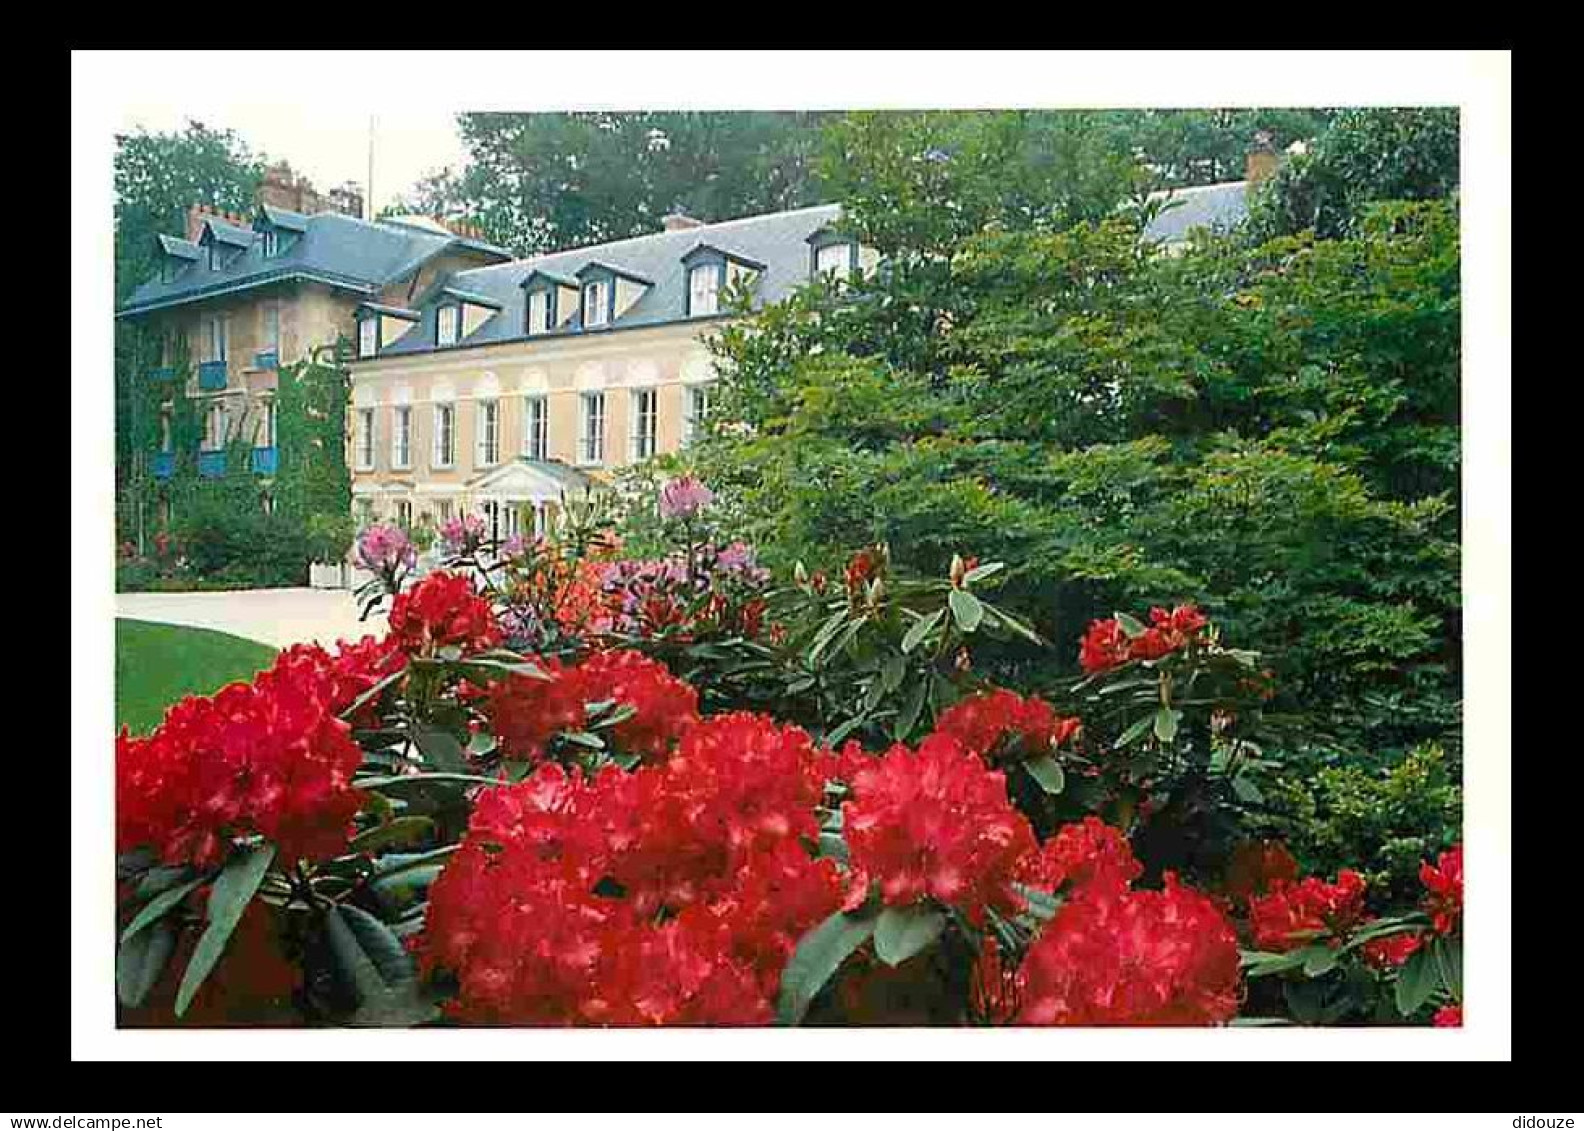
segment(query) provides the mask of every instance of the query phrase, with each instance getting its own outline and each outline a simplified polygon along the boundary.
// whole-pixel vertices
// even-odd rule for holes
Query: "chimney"
[[[187,211],[185,238],[188,242],[195,242],[201,232],[207,210],[203,204],[193,204]]]
[[[1272,135],[1268,131],[1260,130],[1255,133],[1251,144],[1246,154],[1245,169],[1245,178],[1251,190],[1268,180],[1275,172],[1279,163],[1279,156],[1275,148]]]
[[[678,209],[664,216],[662,221],[664,231],[671,232],[685,230],[704,226],[704,222],[687,215]]]

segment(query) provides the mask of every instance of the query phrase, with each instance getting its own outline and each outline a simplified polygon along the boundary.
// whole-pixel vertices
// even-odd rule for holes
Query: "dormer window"
[[[211,271],[217,271],[223,268],[224,262],[223,254],[218,243],[211,241],[208,245],[208,269]]]
[[[602,326],[608,322],[609,283],[604,280],[587,283],[583,289],[583,325],[587,327]]]
[[[719,310],[719,295],[724,263],[704,263],[692,267],[689,271],[689,300],[688,313],[693,316],[717,314]]]
[[[359,322],[359,343],[358,356],[364,358],[374,357],[378,352],[379,318],[374,314],[369,314]]]
[[[538,289],[529,293],[528,298],[526,333],[531,334],[546,334],[551,328],[553,321],[554,291],[547,289]]]
[[[817,248],[815,255],[815,273],[821,275],[831,275],[842,280],[848,278],[852,272],[856,255],[856,244],[848,243],[831,243]]]
[[[272,228],[266,228],[261,234],[261,250],[264,258],[274,258],[280,253],[280,244],[279,233]]]
[[[456,345],[458,338],[458,330],[460,319],[460,307],[456,305],[447,305],[437,308],[437,335],[436,342],[438,347],[446,347]]]

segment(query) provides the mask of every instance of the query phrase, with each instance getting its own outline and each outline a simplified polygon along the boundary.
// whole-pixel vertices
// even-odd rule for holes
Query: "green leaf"
[[[1046,642],[1025,622],[993,605],[983,601],[986,613],[1016,634],[1036,645],[1044,646]]]
[[[1262,793],[1254,783],[1245,776],[1241,775],[1231,780],[1231,788],[1238,799],[1248,804],[1257,805],[1263,803],[1264,799]]]
[[[849,852],[845,841],[839,834],[823,830],[819,835],[819,850],[818,855],[823,858],[832,858],[845,865],[849,860]]]
[[[599,736],[588,732],[579,731],[575,732],[565,731],[560,734],[563,739],[576,745],[595,750],[605,750],[605,743]]]
[[[1063,900],[1041,889],[1022,885],[1015,885],[1018,891],[1028,903],[1030,915],[1038,920],[1049,921],[1061,907]]]
[[[933,614],[916,619],[902,638],[901,649],[904,654],[911,654],[939,623],[945,614],[946,609],[937,609]]]
[[[469,768],[461,743],[447,730],[424,723],[418,723],[413,726],[413,737],[426,763],[441,772],[463,773]]]
[[[955,622],[964,633],[973,633],[982,621],[984,614],[984,607],[977,597],[965,590],[953,589],[948,595],[948,603]]]
[[[1127,636],[1131,639],[1135,639],[1141,636],[1147,631],[1146,626],[1128,614],[1120,612],[1114,612],[1114,618]]]
[[[160,921],[148,930],[139,932],[136,936],[122,942],[116,954],[116,987],[118,1000],[127,1007],[140,1006],[163,971],[175,946],[176,930],[169,922]]]
[[[389,845],[405,843],[420,839],[435,826],[430,818],[422,816],[403,816],[366,831],[353,838],[347,846],[350,852],[370,852]]]
[[[206,876],[199,876],[174,888],[167,889],[151,899],[133,919],[123,931],[121,938],[124,942],[152,923],[161,918],[181,901],[186,895],[204,882]]]
[[[1395,1000],[1399,1013],[1405,1018],[1410,1017],[1429,1001],[1435,990],[1440,979],[1434,962],[1425,950],[1420,950],[1412,955],[1400,969],[1395,986]]]
[[[912,731],[918,720],[924,706],[929,686],[928,677],[923,677],[914,687],[898,716],[893,734],[899,740],[904,740]]]
[[[1029,773],[1047,794],[1054,795],[1060,794],[1065,786],[1065,776],[1061,765],[1050,754],[1027,760],[1022,763]]]
[[[1129,726],[1119,737],[1115,743],[1118,748],[1128,746],[1142,736],[1154,721],[1154,715],[1150,714],[1142,717]]]
[[[1183,712],[1163,706],[1157,710],[1154,716],[1154,733],[1157,739],[1165,743],[1173,742],[1178,730],[1178,724]]]
[[[1309,977],[1317,977],[1330,971],[1336,967],[1339,953],[1328,946],[1322,945],[1307,947],[1303,952],[1304,957],[1303,968],[1305,975]]]
[[[777,1021],[783,1025],[795,1025],[802,1020],[814,998],[846,959],[874,934],[879,913],[871,910],[857,913],[837,911],[802,937],[782,974],[777,1010]]]
[[[361,1003],[349,1023],[355,1025],[405,1026],[430,1020],[439,1013],[433,1003],[424,1000],[420,994],[416,968],[399,938],[380,920],[360,908],[341,903],[326,915],[327,936],[338,968],[352,984]]]
[[[1462,978],[1462,950],[1460,941],[1456,943],[1451,939],[1440,935],[1432,942],[1431,947],[1440,981],[1456,1002],[1461,1003],[1463,995]]]
[[[966,572],[963,576],[963,582],[966,586],[991,575],[1006,567],[1003,562],[995,561],[982,564]]]
[[[182,978],[175,1004],[176,1016],[183,1015],[195,994],[222,954],[229,938],[275,857],[276,846],[268,842],[232,857],[213,883],[206,912],[208,924],[197,944]]]
[[[882,667],[880,681],[887,693],[894,691],[901,686],[907,671],[907,663],[903,656],[893,655],[885,661]]]
[[[888,907],[883,910],[876,924],[874,934],[875,952],[886,964],[894,967],[919,953],[938,938],[947,924],[946,912],[927,904],[917,903],[904,908]]]
[[[865,722],[867,714],[861,713],[846,720],[831,730],[825,737],[825,743],[833,747],[842,741],[854,730]]]
[[[830,641],[841,628],[847,618],[847,610],[843,608],[834,613],[822,626],[811,643],[807,657],[807,661],[811,666],[816,662],[818,657]]]

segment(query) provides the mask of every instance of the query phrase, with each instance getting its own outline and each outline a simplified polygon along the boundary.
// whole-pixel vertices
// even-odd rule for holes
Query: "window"
[[[280,312],[278,302],[269,302],[264,305],[262,314],[263,320],[263,331],[261,337],[261,345],[262,351],[271,352],[278,352],[280,333]]]
[[[582,393],[580,406],[581,412],[578,451],[578,462],[584,464],[597,464],[604,461],[604,392]]]
[[[455,345],[458,339],[459,306],[454,305],[439,307],[437,314],[437,345],[443,347]]]
[[[227,408],[223,403],[217,401],[210,406],[205,416],[204,451],[217,451],[225,448],[229,427],[229,422]]]
[[[552,292],[542,289],[531,291],[528,300],[528,319],[527,334],[539,334],[548,332],[550,328]]]
[[[455,415],[454,406],[449,404],[435,404],[434,409],[434,442],[432,467],[447,468],[453,466],[455,461],[455,450],[454,435]]]
[[[359,357],[372,357],[376,355],[378,346],[378,316],[370,314],[359,322]]]
[[[524,453],[529,459],[542,460],[548,459],[547,430],[547,400],[541,396],[526,397],[524,408]]]
[[[204,360],[210,362],[223,362],[227,360],[228,331],[227,318],[222,315],[210,316],[206,321],[206,339],[207,355]]]
[[[632,391],[630,414],[632,425],[630,441],[630,458],[634,460],[647,459],[655,454],[656,430],[656,406],[657,394],[653,388]]]
[[[588,327],[604,325],[607,321],[607,283],[602,281],[588,283],[583,290],[584,309],[583,314],[583,326]]]
[[[221,253],[218,241],[211,240],[207,247],[208,255],[208,266],[210,271],[219,271],[223,266],[223,257]]]
[[[702,434],[702,426],[709,413],[711,394],[710,385],[694,385],[686,388],[686,408],[684,426],[684,443],[694,443]]]
[[[716,314],[719,310],[719,292],[721,273],[719,265],[711,263],[694,266],[689,270],[689,314],[694,316]]]
[[[391,464],[393,468],[405,469],[411,467],[411,406],[397,406],[393,411],[392,447]]]
[[[405,499],[395,501],[395,522],[405,530],[411,530],[413,525],[412,516],[412,501]]]
[[[851,270],[854,245],[847,243],[836,243],[823,246],[817,249],[815,264],[816,273],[834,275],[839,278],[847,278]]]
[[[491,542],[499,542],[504,536],[501,504],[496,500],[491,499],[482,501],[482,509]]]
[[[437,523],[443,524],[452,518],[453,506],[451,499],[437,499],[435,505],[435,512]]]
[[[266,228],[262,233],[261,243],[263,258],[272,258],[278,255],[280,250],[280,243],[277,231],[272,228]]]
[[[261,403],[262,417],[258,431],[255,436],[255,446],[264,447],[274,447],[276,443],[276,406],[272,398]]]
[[[356,440],[355,445],[357,466],[359,470],[373,470],[375,463],[375,409],[358,409],[356,419]]]
[[[499,402],[492,400],[478,402],[477,431],[477,457],[476,462],[478,466],[489,466],[499,462]]]
[[[366,527],[372,524],[374,519],[374,508],[373,501],[367,498],[358,498],[356,502],[356,515],[358,527]]]

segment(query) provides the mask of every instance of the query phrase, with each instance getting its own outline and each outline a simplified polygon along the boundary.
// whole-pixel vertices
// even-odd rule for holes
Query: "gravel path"
[[[387,627],[384,612],[376,612],[365,622],[359,622],[357,605],[350,590],[284,588],[280,589],[176,593],[120,593],[115,596],[116,617],[213,629],[281,648],[298,642],[315,641],[329,645],[342,638],[355,640],[367,633],[382,635]]]

